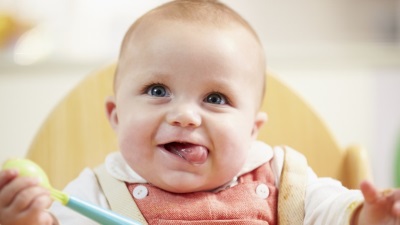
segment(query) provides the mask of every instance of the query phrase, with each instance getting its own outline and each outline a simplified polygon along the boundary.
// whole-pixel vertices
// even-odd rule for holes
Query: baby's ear
[[[114,96],[108,96],[105,102],[105,108],[107,117],[111,126],[114,130],[116,130],[118,126],[118,117],[116,109],[116,105],[115,98]]]
[[[263,112],[258,112],[255,118],[255,119],[251,135],[254,140],[257,138],[259,131],[263,125],[267,122],[268,118],[267,113]]]

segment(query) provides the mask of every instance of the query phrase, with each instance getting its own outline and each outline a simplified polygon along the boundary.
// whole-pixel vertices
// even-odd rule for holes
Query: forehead
[[[218,27],[190,22],[169,20],[166,20],[146,26],[141,24],[125,42],[123,46],[124,50],[121,57],[129,56],[131,54],[140,54],[139,50],[144,51],[149,51],[156,47],[163,50],[179,50],[183,53],[187,51],[194,50],[199,46],[203,47],[196,50],[200,52],[216,52],[220,50],[230,50],[234,53],[250,56],[253,61],[263,60],[263,56],[261,47],[251,34],[241,27],[233,25],[224,27]]]

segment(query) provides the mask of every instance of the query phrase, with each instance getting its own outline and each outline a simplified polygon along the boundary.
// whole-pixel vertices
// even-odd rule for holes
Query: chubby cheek
[[[247,157],[247,153],[249,149],[248,145],[244,143],[246,142],[243,138],[237,137],[236,139],[229,139],[231,140],[226,143],[221,143],[224,145],[216,147],[220,150],[216,153],[218,154],[219,161],[223,162],[226,164],[243,164]]]
[[[225,176],[235,176],[242,168],[247,158],[250,147],[252,141],[250,128],[244,127],[239,128],[235,126],[230,126],[226,124],[222,126],[218,133],[212,135],[214,139],[213,141],[216,152],[214,152],[215,157],[215,161],[219,171],[225,171]]]
[[[145,168],[149,168],[149,164],[150,166],[154,160],[154,151],[152,151],[149,138],[150,138],[147,134],[145,127],[142,129],[138,129],[138,127],[129,127],[129,130],[127,127],[123,135],[119,135],[119,141],[120,151],[123,157],[129,166],[140,175],[148,179],[147,175]]]
[[[120,124],[117,132],[119,143],[120,150],[129,164],[136,163],[141,159],[145,158],[150,157],[151,151],[148,151],[151,147],[153,132],[152,123],[142,118],[138,118],[134,116],[131,116],[120,119]]]

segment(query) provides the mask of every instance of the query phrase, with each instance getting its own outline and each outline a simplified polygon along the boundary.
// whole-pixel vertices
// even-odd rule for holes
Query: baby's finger
[[[400,217],[400,190],[391,189],[387,189],[387,190],[382,191],[382,195],[392,206],[392,212],[394,216],[399,217]]]
[[[52,200],[49,193],[44,195],[37,196],[35,199],[34,198],[30,205],[30,206],[26,209],[34,213],[40,213],[44,211],[45,209],[49,208],[52,202]]]
[[[18,176],[18,171],[14,170],[3,170],[5,171],[0,171],[0,190],[8,183],[13,179]]]
[[[37,179],[25,177],[20,177],[14,179],[0,191],[0,203],[1,203],[0,207],[5,207],[10,205],[17,194],[18,193],[24,189],[35,185],[39,183],[38,182]]]
[[[20,191],[16,196],[13,201],[11,205],[11,210],[15,211],[16,212],[25,210],[32,207],[33,205],[37,204],[36,201],[38,199],[43,199],[40,197],[45,197],[50,198],[50,196],[49,191],[39,186],[31,186],[33,187],[26,188]],[[45,208],[45,204],[42,208],[43,209]]]
[[[33,199],[32,199],[31,203],[28,208],[27,208],[20,214],[22,218],[23,218],[31,223],[44,225],[45,224],[53,224],[53,217],[44,209],[46,209],[50,206],[52,201],[50,195],[51,194],[43,194],[45,195],[40,195]]]
[[[379,192],[378,191],[371,183],[367,181],[363,181],[360,186],[360,188],[366,202],[367,203],[373,203],[378,200],[379,196]]]
[[[400,217],[400,201],[396,201],[393,205],[392,209],[392,213],[397,217]]]

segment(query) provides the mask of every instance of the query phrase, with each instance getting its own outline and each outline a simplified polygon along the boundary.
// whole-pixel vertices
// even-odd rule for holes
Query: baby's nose
[[[173,126],[190,127],[196,127],[200,126],[201,122],[201,116],[193,109],[187,106],[182,106],[174,109],[169,112],[166,119],[169,124]]]

